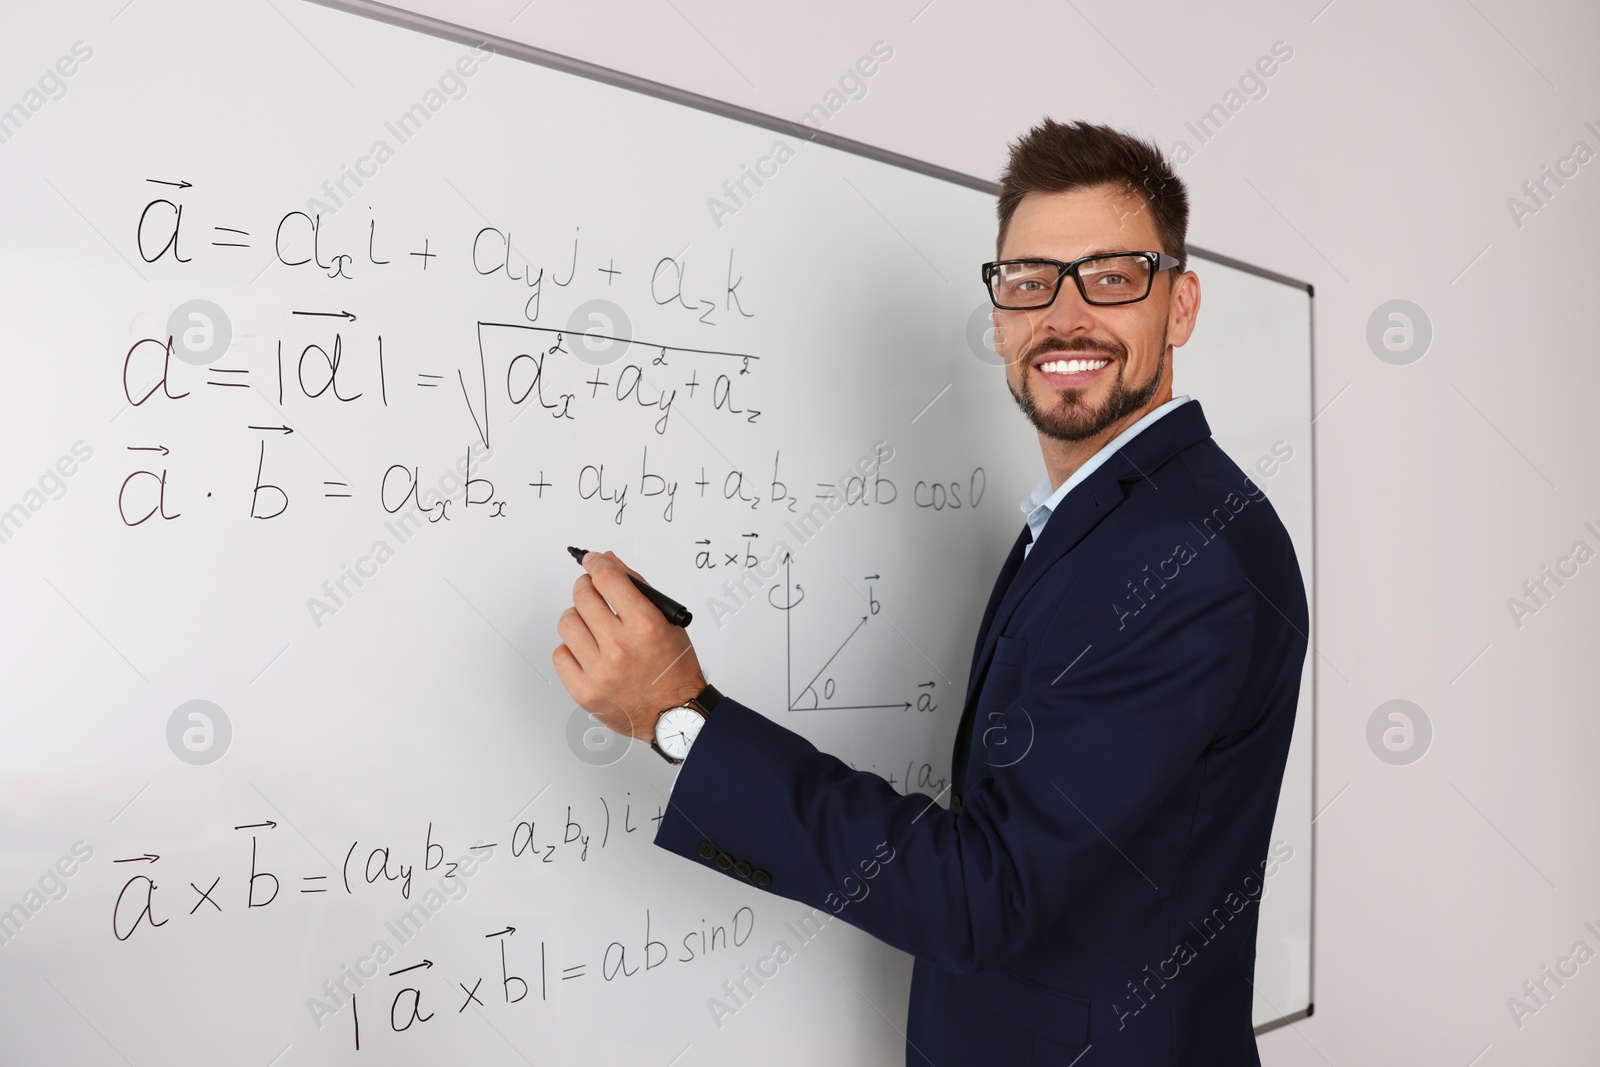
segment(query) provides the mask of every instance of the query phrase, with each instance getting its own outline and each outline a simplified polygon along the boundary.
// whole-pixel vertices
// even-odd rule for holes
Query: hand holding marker
[[[670,624],[681,627],[687,627],[693,618],[691,612],[681,604],[661,593],[634,575],[628,574],[629,578],[637,589],[662,613]],[[576,547],[568,546],[568,551],[580,565],[588,551]]]

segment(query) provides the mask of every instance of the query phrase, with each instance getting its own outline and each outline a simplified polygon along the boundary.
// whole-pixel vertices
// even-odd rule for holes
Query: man
[[[1256,912],[1307,647],[1307,603],[1292,543],[1266,497],[1214,443],[1198,402],[1172,395],[1172,350],[1189,339],[1201,304],[1198,278],[1184,269],[1187,193],[1154,146],[1105,127],[1046,121],[1014,145],[999,201],[998,261],[983,266],[1010,391],[1037,430],[1047,478],[1022,504],[1027,522],[1003,567],[980,626],[957,743],[948,810],[848,766],[706,684],[688,639],[636,592],[616,557],[590,554],[561,621],[554,665],[575,699],[613,729],[650,742],[681,765],[655,843],[695,861],[835,915],[916,957],[906,1031],[908,1064],[1257,1065],[1251,1018]]]

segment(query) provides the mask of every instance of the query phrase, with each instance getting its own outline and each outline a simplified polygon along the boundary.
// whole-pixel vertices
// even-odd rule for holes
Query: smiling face
[[[1064,278],[1054,302],[1046,308],[1016,311],[994,310],[996,349],[1006,361],[1007,382],[1014,398],[1044,439],[1065,443],[1108,439],[1172,396],[1172,377],[1166,349],[1188,341],[1199,306],[1199,282],[1191,272],[1175,279],[1170,269],[1157,274],[1148,298],[1128,305],[1098,306],[1086,303],[1072,279]],[[1068,262],[1086,255],[1116,251],[1164,251],[1143,198],[1117,186],[1102,185],[1053,193],[1029,192],[1019,203],[1006,228],[1000,259],[1045,258]]]

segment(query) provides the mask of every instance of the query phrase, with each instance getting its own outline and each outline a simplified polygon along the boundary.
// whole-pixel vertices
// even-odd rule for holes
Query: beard
[[[1095,437],[1126,416],[1139,410],[1157,394],[1164,371],[1167,333],[1164,329],[1157,367],[1148,381],[1130,389],[1124,377],[1128,348],[1118,342],[1081,339],[1074,343],[1056,337],[1046,338],[1028,350],[1020,361],[1023,370],[1020,387],[1007,383],[1017,405],[1042,435],[1059,441],[1078,442]],[[1108,358],[1116,365],[1116,375],[1109,394],[1101,405],[1093,407],[1084,401],[1085,389],[1070,388],[1061,390],[1059,402],[1049,407],[1043,406],[1031,387],[1029,373],[1034,357],[1049,352],[1057,352]]]

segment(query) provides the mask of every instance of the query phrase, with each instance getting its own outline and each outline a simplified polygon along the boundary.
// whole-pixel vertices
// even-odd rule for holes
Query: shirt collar
[[[1065,480],[1060,487],[1053,490],[1048,476],[1042,480],[1019,504],[1031,534],[1031,540],[1024,550],[1025,555],[1039,539],[1046,524],[1056,508],[1072,489],[1079,485],[1128,442],[1162,417],[1191,399],[1187,394],[1175,398],[1152,410],[1097,451]]]

